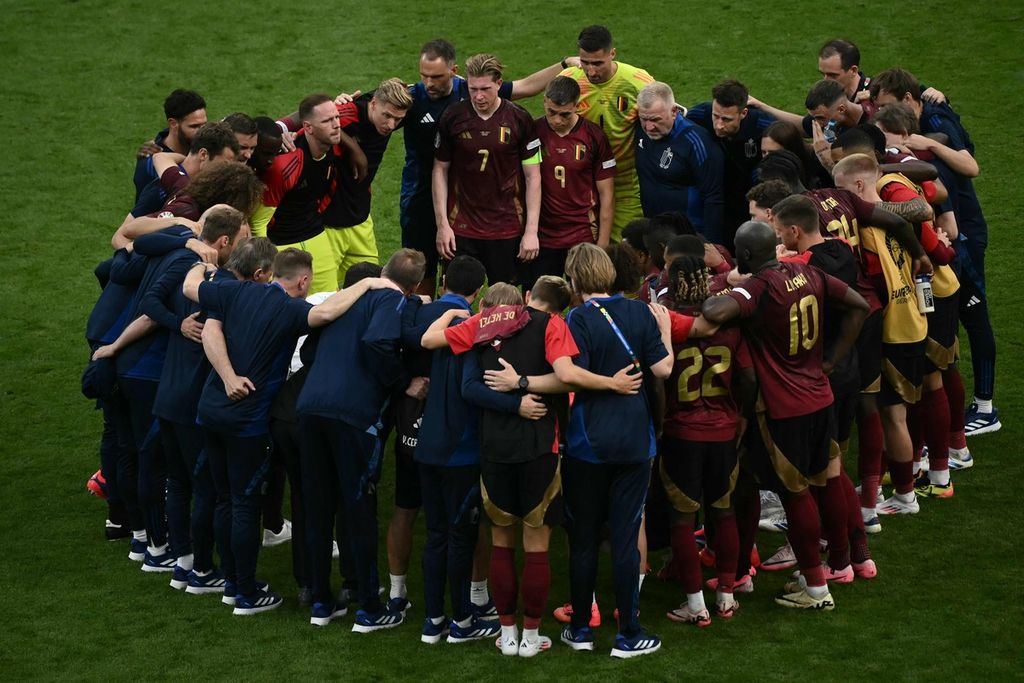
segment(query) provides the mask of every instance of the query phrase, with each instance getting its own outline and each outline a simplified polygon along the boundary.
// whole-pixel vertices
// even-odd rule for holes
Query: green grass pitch
[[[1018,677],[1024,601],[1016,574],[1021,556],[1021,338],[1023,311],[1014,254],[1019,247],[1022,88],[1024,80],[1022,9],[1014,2],[897,4],[861,0],[837,5],[784,2],[728,3],[594,2],[436,3],[399,1],[241,4],[182,0],[166,5],[130,0],[3,0],[0,46],[4,67],[0,123],[5,132],[0,177],[0,269],[9,285],[0,314],[0,616],[0,679],[258,679],[447,680],[526,679],[731,680],[1006,679]],[[642,622],[665,640],[661,653],[621,663],[607,657],[614,629],[602,626],[594,655],[574,654],[561,645],[530,661],[501,658],[490,643],[430,647],[420,644],[419,530],[411,575],[409,623],[388,633],[359,637],[344,623],[315,630],[295,599],[287,545],[261,553],[259,573],[287,598],[281,610],[253,619],[233,618],[217,600],[171,592],[165,575],[146,575],[126,559],[126,545],[102,541],[103,506],[84,492],[85,479],[97,468],[100,416],[77,390],[87,351],[82,328],[98,292],[91,268],[109,254],[108,239],[131,205],[134,150],[161,127],[161,101],[174,87],[192,87],[207,96],[211,118],[242,109],[254,115],[289,113],[308,92],[366,90],[388,76],[415,80],[418,46],[440,35],[453,40],[461,57],[492,50],[515,78],[571,55],[579,28],[595,21],[611,26],[621,58],[672,84],[684,105],[708,99],[711,85],[725,77],[739,77],[758,97],[797,111],[816,74],[816,50],[828,38],[845,35],[860,44],[867,73],[901,64],[949,95],[975,140],[982,173],[975,183],[991,229],[989,284],[1000,354],[997,399],[1005,429],[970,441],[978,466],[956,478],[956,498],[924,502],[917,517],[884,520],[884,532],[870,540],[881,571],[878,580],[834,588],[837,610],[828,614],[791,613],[771,603],[785,577],[762,574],[734,620],[701,630],[668,622],[662,614],[682,598],[679,588],[648,579],[641,601]],[[398,245],[397,202],[403,144],[396,139],[375,184],[374,216],[384,254]],[[550,609],[568,597],[565,534],[554,533]],[[610,623],[610,584],[605,557],[600,596]],[[380,517],[389,517],[391,470],[387,470]],[[769,554],[783,537],[763,534],[760,547]],[[541,630],[557,639],[557,627],[549,618]],[[525,106],[539,115],[537,98]]]

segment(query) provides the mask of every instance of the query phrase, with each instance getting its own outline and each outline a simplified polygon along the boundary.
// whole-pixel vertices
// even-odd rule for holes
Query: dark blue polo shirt
[[[342,316],[320,330],[315,353],[305,385],[297,400],[296,411],[298,415],[314,415],[341,421],[361,430],[371,430],[379,421],[381,413],[392,390],[405,375],[400,352],[402,311],[406,303],[406,297],[392,288],[368,291]]]
[[[293,298],[277,283],[264,284],[250,281],[222,280],[201,283],[199,290],[200,306],[217,315],[222,321],[229,359],[236,375],[249,378],[256,390],[237,402],[227,398],[222,380],[216,372],[209,373],[199,401],[197,422],[205,427],[228,435],[255,436],[266,434],[269,428],[268,416],[271,403],[285,381],[290,360],[299,336],[309,332],[308,315],[311,305],[299,298]]]
[[[145,272],[146,260],[140,257],[135,257],[124,248],[116,252],[113,257],[102,265],[109,263],[109,277],[89,316],[86,327],[86,338],[92,348],[111,343],[118,337],[128,323],[133,306],[133,297]]]
[[[567,456],[594,463],[634,463],[653,458],[656,452],[654,430],[646,394],[642,389],[637,395],[622,395],[612,392],[577,391],[571,411],[567,439]],[[581,354],[573,360],[576,364],[597,374],[611,376],[631,362],[631,355],[608,321],[595,305],[589,302],[570,310],[566,321]],[[616,324],[644,371],[669,354],[663,344],[657,325],[646,304],[617,295],[597,300]]]
[[[988,238],[987,225],[971,179],[955,172],[942,162],[936,160],[935,166],[939,171],[940,177],[950,196],[940,209],[946,211],[953,210],[956,216],[958,229],[969,238],[987,246]],[[934,105],[925,103],[923,107],[920,119],[921,134],[936,133],[943,133],[948,136],[947,146],[955,150],[966,150],[974,157],[974,145],[969,135],[962,125],[959,116],[948,104]]]
[[[148,184],[153,180],[158,178],[153,164],[152,157],[146,157],[137,160],[136,166],[133,178],[136,192],[135,199],[137,202]],[[161,151],[168,152],[173,151],[164,143],[169,133],[169,129],[164,129],[157,134],[154,138],[155,144],[161,148]]]
[[[667,137],[655,141],[645,134],[641,126],[637,126],[636,166],[644,215],[650,217],[669,211],[679,211],[686,214],[695,227],[705,238],[714,243],[722,243],[723,199],[723,159],[721,150],[704,129],[678,113],[672,129]]]
[[[180,334],[171,333],[169,337],[164,365],[153,408],[154,416],[180,424],[192,426],[196,424],[197,408],[203,388],[211,369],[202,344],[191,340]],[[173,313],[183,319],[203,309],[186,297],[182,290],[181,282],[169,294],[169,307]],[[220,268],[214,275],[214,281],[234,280],[233,273]],[[205,322],[207,316],[199,315],[198,322]]]

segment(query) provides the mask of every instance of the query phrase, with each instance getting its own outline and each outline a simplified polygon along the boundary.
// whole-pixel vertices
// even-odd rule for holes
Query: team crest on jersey
[[[746,158],[750,159],[759,157],[758,143],[752,138],[748,138],[744,145],[744,151]]]
[[[670,166],[674,157],[673,151],[669,148],[664,150],[661,156],[659,163],[660,168],[664,169],[668,169]]]
[[[499,141],[504,144],[506,144],[510,141],[511,137],[511,131],[510,127],[504,126],[499,127]]]
[[[575,144],[575,149],[574,156],[576,161],[581,161],[584,159],[586,152],[586,145],[579,143]]]
[[[617,96],[616,106],[619,111],[624,113],[629,110],[629,101],[627,97],[623,96]]]

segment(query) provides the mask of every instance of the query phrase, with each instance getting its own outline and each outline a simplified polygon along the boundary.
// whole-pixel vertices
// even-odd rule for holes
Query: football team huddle
[[[102,291],[86,325],[92,354],[81,387],[102,411],[101,466],[88,485],[107,501],[106,538],[129,540],[130,558],[189,594],[215,594],[239,616],[270,611],[284,599],[256,576],[259,548],[290,542],[298,599],[318,627],[355,611],[352,631],[369,633],[402,625],[412,605],[407,586],[416,521],[422,508],[426,532],[421,561],[424,643],[493,641],[503,655],[531,657],[553,646],[539,631],[551,584],[550,537],[560,526],[568,537],[569,601],[554,611],[565,647],[592,651],[602,619],[596,588],[599,556],[610,553],[615,605],[612,656],[626,658],[656,652],[662,640],[639,625],[639,594],[650,569],[647,549],[671,549],[656,577],[682,587],[668,620],[703,627],[739,616],[738,594],[753,593],[757,571],[793,571],[775,602],[790,609],[833,610],[832,586],[879,575],[867,542],[888,515],[918,514],[922,499],[953,498],[952,473],[975,465],[965,438],[1001,428],[994,402],[995,344],[985,291],[987,228],[971,179],[979,173],[972,142],[945,95],[900,67],[865,76],[855,44],[832,39],[818,53],[819,80],[808,89],[805,113],[789,113],[758,100],[736,79],[716,84],[708,101],[684,108],[668,84],[618,59],[610,30],[595,24],[578,33],[577,53],[524,78],[509,81],[497,56],[477,53],[460,65],[448,40],[431,40],[418,52],[419,81],[388,78],[371,91],[307,95],[292,114],[208,119],[204,97],[177,89],[163,102],[168,127],[138,149],[133,207],[111,239],[114,255],[95,269]],[[401,248],[380,264],[371,205],[393,196],[373,183],[392,136],[401,127],[406,149],[400,189]],[[386,535],[388,586],[380,586],[377,485],[393,461],[394,498]],[[975,397],[968,408],[957,364],[961,324],[970,344]],[[788,542],[765,558],[756,545],[758,530],[784,531]],[[543,95],[543,116],[535,118],[513,100]],[[856,425],[856,477],[842,464]]]

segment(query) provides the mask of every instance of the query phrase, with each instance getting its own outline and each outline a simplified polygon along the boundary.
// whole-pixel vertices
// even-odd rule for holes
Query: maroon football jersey
[[[751,368],[751,355],[738,327],[720,328],[712,337],[691,340],[672,346],[676,358],[670,379],[666,383],[666,407],[663,433],[674,438],[695,441],[728,441],[736,438],[739,412],[732,390],[734,368]]]
[[[540,247],[562,249],[586,242],[593,242],[597,234],[599,201],[596,182],[615,175],[615,159],[606,136],[598,126],[581,117],[572,130],[563,137],[553,131],[543,116],[535,120],[535,131],[541,143],[542,155],[542,200],[539,224]]]
[[[828,380],[822,369],[823,345],[822,317],[827,299],[843,299],[848,288],[846,284],[812,266],[793,262],[783,262],[778,267],[762,270],[723,296],[730,296],[740,305],[741,317],[751,318],[747,337],[768,415],[776,420],[810,414],[831,404],[833,397]]]
[[[507,239],[521,236],[525,223],[525,182],[521,163],[537,153],[540,145],[534,130],[533,119],[525,109],[503,98],[493,113],[486,121],[476,113],[469,101],[462,101],[447,108],[440,121],[435,143],[435,159],[449,163],[447,207],[449,222],[456,235],[478,239]]]

